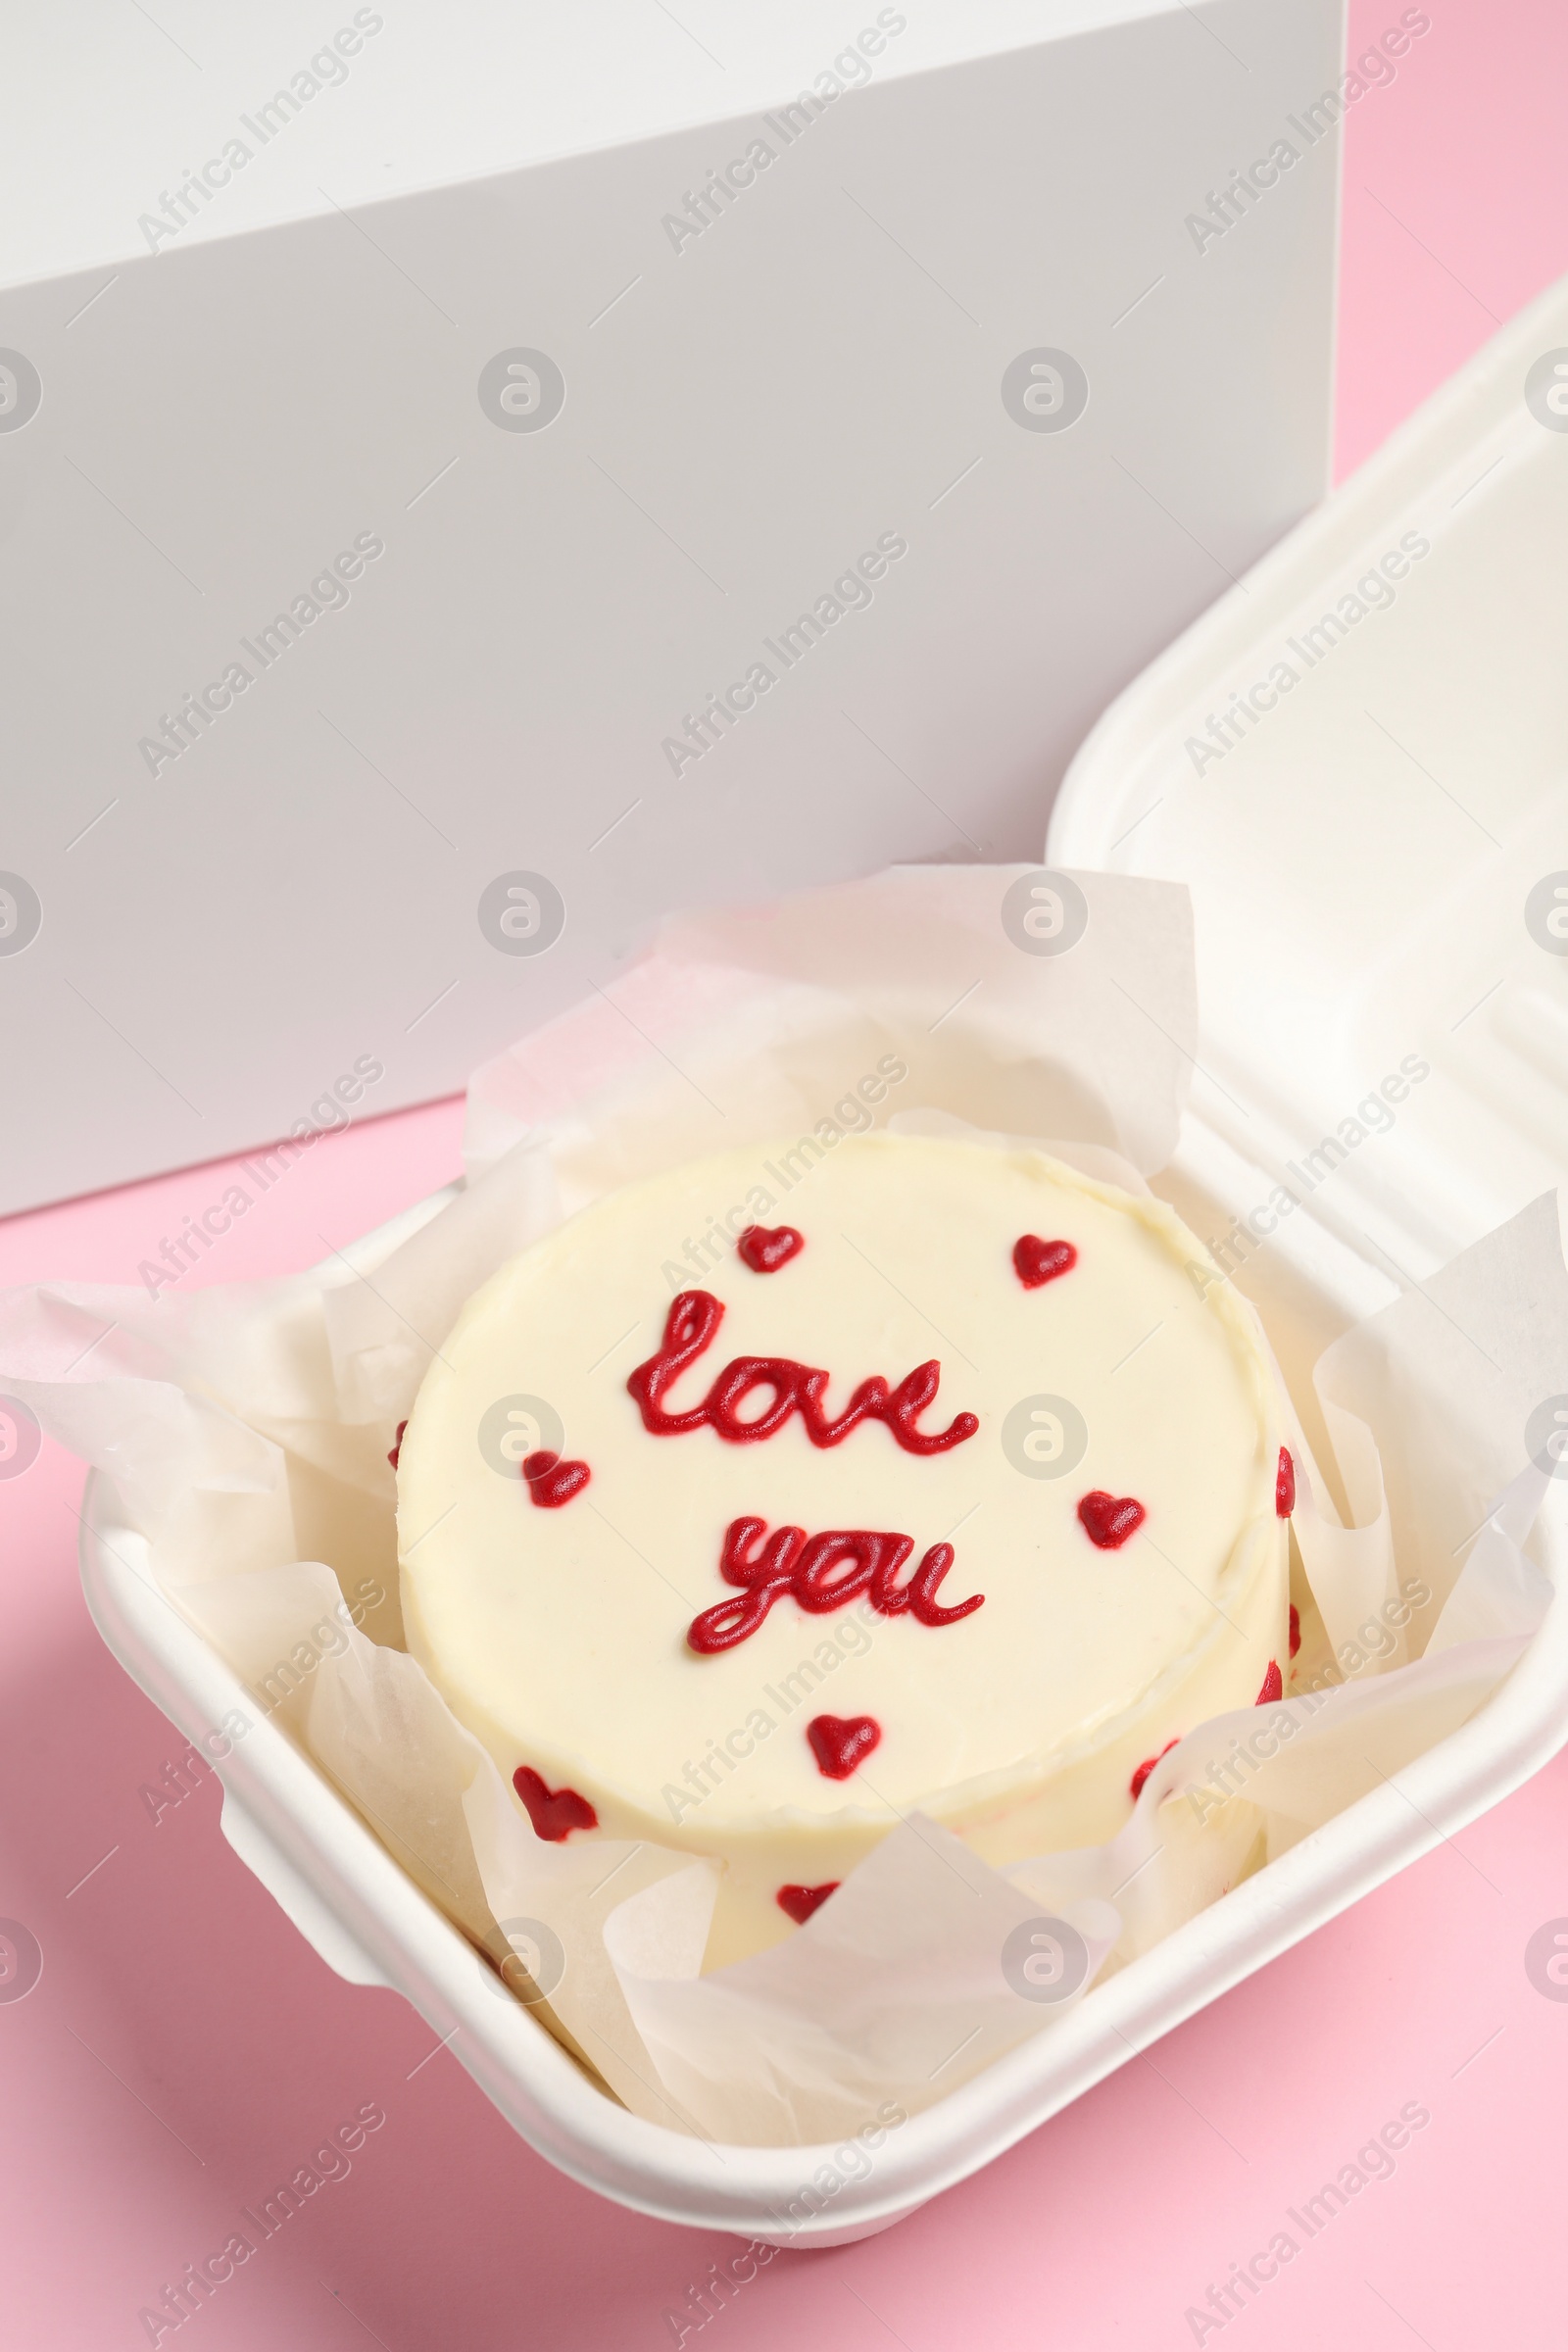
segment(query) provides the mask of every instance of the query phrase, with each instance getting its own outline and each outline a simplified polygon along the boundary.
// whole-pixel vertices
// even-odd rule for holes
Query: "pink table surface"
[[[736,2243],[632,2217],[568,2183],[520,2142],[399,1997],[346,1986],[307,1947],[222,1840],[212,1779],[153,1822],[144,1797],[182,1743],[113,1660],[88,1620],[74,1570],[81,1466],[51,1446],[0,1492],[0,1914],[25,1923],[44,1953],[43,1976],[24,2000],[0,2003],[1,2345],[96,2349],[148,2341],[140,2317],[358,2107],[374,2101],[387,2118],[351,2161],[177,2332],[216,2351],[580,2347],[670,2344],[689,2291]],[[1479,1823],[1166,2039],[914,2222],[857,2247],[778,2258],[687,2341],[742,2352],[787,2346],[1191,2345],[1189,2310],[1283,2229],[1300,2249],[1246,2308],[1200,2340],[1294,2346],[1562,2346],[1559,2096],[1568,2082],[1568,2005],[1541,1997],[1524,1971],[1527,1938],[1568,1908],[1568,1755]],[[1339,465],[1348,472],[1433,388],[1568,264],[1568,12],[1551,0],[1427,0],[1433,29],[1348,118]],[[288,1271],[455,1174],[461,1109],[450,1102],[360,1126],[321,1143],[203,1261],[204,1280]],[[63,1275],[120,1283],[227,1182],[212,1165],[0,1223],[0,1282]],[[1311,2238],[1289,2217],[1410,2102],[1430,2115],[1396,2159]],[[1398,19],[1396,0],[1354,0],[1352,55]]]

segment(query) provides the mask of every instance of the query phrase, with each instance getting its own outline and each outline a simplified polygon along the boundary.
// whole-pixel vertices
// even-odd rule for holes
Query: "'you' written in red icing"
[[[788,1594],[809,1613],[826,1613],[864,1593],[872,1607],[888,1617],[906,1612],[927,1626],[956,1623],[982,1606],[984,1594],[974,1594],[951,1607],[938,1604],[937,1590],[955,1560],[954,1546],[944,1542],[930,1546],[909,1578],[901,1585],[897,1577],[914,1548],[910,1538],[892,1531],[837,1530],[808,1538],[800,1527],[782,1526],[769,1535],[762,1519],[746,1515],[731,1522],[724,1536],[719,1574],[741,1592],[699,1614],[688,1630],[688,1645],[701,1655],[713,1654],[744,1641],[761,1625],[774,1603]]]

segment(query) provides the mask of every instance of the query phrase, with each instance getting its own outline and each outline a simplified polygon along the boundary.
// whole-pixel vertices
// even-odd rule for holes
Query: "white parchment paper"
[[[857,1085],[888,1054],[907,1067],[875,1116],[910,1129],[950,1126],[1039,1142],[1094,1173],[1138,1189],[1173,1152],[1198,1038],[1189,899],[1174,885],[1079,873],[1083,927],[1022,922],[1037,894],[1031,869],[915,867],[737,913],[680,922],[612,987],[477,1072],[469,1089],[465,1186],[392,1244],[382,1235],[288,1280],[175,1295],[58,1283],[0,1296],[0,1386],[113,1482],[123,1520],[145,1534],[159,1585],[460,1928],[507,1971],[539,2017],[632,2111],[672,2127],[751,2144],[812,2141],[855,2130],[884,2099],[920,2109],[1059,2016],[1094,1984],[1466,1720],[1520,1657],[1551,1595],[1524,1549],[1547,1478],[1525,1460],[1524,1422],[1541,1398],[1568,1392],[1568,1289],[1555,1197],[1547,1197],[1328,1350],[1315,1381],[1356,1524],[1347,1528],[1297,1427],[1298,1581],[1306,1638],[1298,1695],[1198,1727],[1161,1760],[1112,1844],[992,1870],[928,1820],[902,1822],[805,1927],[772,1951],[702,1976],[715,1867],[653,1845],[538,1841],[489,1760],[401,1646],[390,1445],[466,1296],[500,1263],[591,1200],[637,1177],[714,1152],[809,1135],[824,1152],[871,1119]],[[1018,1940],[1051,1955],[1019,1988]]]

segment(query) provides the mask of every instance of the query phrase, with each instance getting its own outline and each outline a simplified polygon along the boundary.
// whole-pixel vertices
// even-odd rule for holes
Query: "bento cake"
[[[1193,1279],[1200,1249],[1167,1206],[1094,1180],[1042,1153],[974,1140],[875,1134],[847,1138],[814,1165],[764,1148],[676,1167],[599,1200],[503,1267],[474,1295],[429,1368],[397,1450],[403,1612],[411,1651],[493,1756],[540,1838],[643,1838],[721,1863],[709,1967],[791,1935],[889,1829],[914,1811],[938,1821],[993,1863],[1102,1840],[1121,1827],[1152,1758],[1206,1716],[1278,1693],[1289,1636],[1285,1469],[1274,1377],[1248,1312],[1222,1284]]]

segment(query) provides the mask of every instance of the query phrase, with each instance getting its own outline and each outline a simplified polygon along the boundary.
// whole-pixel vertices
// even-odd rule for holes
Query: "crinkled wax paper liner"
[[[1553,1199],[1544,1200],[1328,1350],[1315,1376],[1356,1525],[1345,1529],[1298,1430],[1298,1538],[1311,1638],[1301,1655],[1366,1659],[1348,1684],[1199,1726],[1160,1761],[1124,1832],[1108,1845],[992,1870],[929,1821],[901,1823],[808,1923],[773,1951],[700,1977],[715,1872],[683,1852],[601,1841],[556,1847],[536,1840],[491,1762],[401,1648],[389,1444],[461,1303],[496,1265],[607,1190],[695,1155],[801,1135],[825,1152],[871,1118],[858,1086],[890,1054],[906,1067],[875,1114],[911,1127],[953,1123],[1041,1143],[1095,1172],[1138,1188],[1174,1151],[1197,1031],[1189,903],[1175,886],[1081,873],[1088,928],[1054,954],[1008,911],[1030,891],[1029,868],[905,868],[757,911],[685,921],[603,994],[478,1071],[470,1088],[466,1185],[395,1248],[373,1237],[286,1281],[171,1295],[52,1284],[0,1298],[0,1383],[113,1481],[123,1521],[145,1535],[158,1583],[361,1811],[419,1885],[494,1958],[505,1954],[504,1922],[540,1975],[539,2016],[639,2115],[759,2145],[837,2136],[887,2099],[921,2108],[1061,2013],[1015,1997],[999,1965],[1006,1935],[1046,1909],[1079,1928],[1094,1971],[1120,1965],[1464,1720],[1494,1689],[1538,1625],[1550,1589],[1521,1551],[1545,1481],[1521,1465],[1525,1417],[1540,1397],[1568,1391],[1568,1288]],[[1411,1613],[1399,1580],[1431,1594]]]

